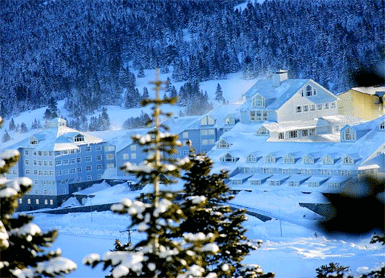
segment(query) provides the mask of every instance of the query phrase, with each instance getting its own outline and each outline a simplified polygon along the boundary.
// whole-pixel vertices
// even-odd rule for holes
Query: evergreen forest
[[[58,100],[66,99],[66,106],[75,118],[92,112],[106,105],[138,106],[142,96],[135,88],[136,79],[144,76],[144,70],[159,67],[162,73],[171,73],[172,82],[188,82],[193,84],[208,80],[224,79],[230,73],[242,71],[243,77],[249,79],[281,69],[288,69],[291,78],[311,78],[333,92],[338,93],[354,86],[348,75],[360,68],[374,68],[384,57],[384,0],[353,0],[345,1],[323,0],[306,1],[302,0],[267,0],[260,4],[255,0],[237,9],[245,1],[233,0],[213,1],[191,0],[187,1],[153,0],[99,0],[95,1],[81,0],[9,0],[0,2],[0,114],[4,117],[9,117],[23,111],[47,106],[51,98]]]

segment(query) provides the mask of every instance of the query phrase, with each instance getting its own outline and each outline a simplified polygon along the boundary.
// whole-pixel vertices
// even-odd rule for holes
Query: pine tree
[[[102,110],[102,114],[101,114],[99,126],[100,126],[100,130],[105,131],[110,129],[110,121],[109,116],[107,112],[107,108],[103,107]]]
[[[25,133],[28,132],[28,129],[25,123],[23,123],[25,122],[21,123],[20,127],[20,131],[21,133]]]
[[[0,277],[55,277],[72,271],[76,268],[76,264],[69,260],[62,257],[60,249],[55,251],[45,252],[43,248],[51,246],[57,235],[57,230],[42,232],[40,228],[36,224],[32,223],[33,216],[24,214],[15,214],[18,204],[18,199],[23,197],[27,191],[31,188],[32,184],[31,180],[27,178],[18,178],[20,179],[8,181],[3,178],[0,183],[0,264]],[[17,150],[3,152],[0,157],[4,163],[0,168],[0,175],[7,173],[14,164],[16,164],[20,155]],[[3,120],[0,117],[0,126]]]
[[[159,106],[163,104],[172,104],[176,103],[176,98],[159,99],[159,93],[163,82],[158,79],[151,84],[155,84],[156,98],[142,101],[143,106],[148,105],[153,105],[152,120],[148,123],[155,126],[144,136],[137,135],[132,137],[134,143],[142,147],[147,157],[141,165],[126,163],[122,169],[129,173],[138,176],[142,185],[154,185],[153,193],[142,196],[133,201],[124,198],[121,203],[113,206],[112,210],[117,213],[130,215],[132,224],[128,228],[137,227],[137,230],[145,234],[145,239],[132,246],[128,246],[125,251],[112,251],[105,254],[101,261],[99,254],[92,254],[85,258],[84,262],[88,265],[94,266],[102,262],[105,267],[112,266],[112,277],[198,277],[204,275],[203,262],[201,253],[214,254],[217,249],[216,245],[211,243],[216,236],[210,233],[206,234],[201,233],[197,234],[188,233],[176,240],[171,239],[166,235],[176,233],[178,229],[178,224],[184,217],[183,213],[178,205],[174,202],[175,194],[168,191],[159,191],[160,182],[166,185],[173,184],[175,179],[179,178],[181,170],[187,170],[190,165],[189,159],[177,159],[173,157],[177,152],[176,148],[182,145],[177,136],[167,132],[168,128],[160,124],[160,116],[170,117],[172,113],[163,113]],[[195,198],[191,196],[191,207],[195,208],[204,204],[205,199],[200,197]]]
[[[147,87],[146,88],[144,85],[143,90],[142,100],[148,99],[149,97],[149,95]]]
[[[6,131],[5,129],[5,132],[3,136],[2,141],[4,143],[10,140],[11,140],[10,134],[9,136],[7,129]]]
[[[215,100],[222,102],[225,102],[225,100],[223,96],[223,92],[221,87],[219,83],[218,82],[215,94]]]
[[[50,110],[51,114],[51,119],[58,117],[57,113],[58,111],[57,105],[57,101],[52,97],[50,97],[48,101],[48,109]]]
[[[145,77],[144,68],[141,66],[138,73],[137,77],[140,78],[144,78]]]
[[[246,231],[242,224],[246,219],[245,214],[245,210],[235,209],[231,209],[226,203],[235,197],[230,194],[230,189],[224,182],[228,177],[227,172],[223,171],[219,173],[211,173],[213,163],[207,156],[201,155],[196,155],[191,148],[189,158],[193,165],[184,175],[182,179],[185,181],[184,192],[186,197],[195,196],[204,196],[207,202],[204,207],[193,211],[189,210],[189,203],[183,202],[181,206],[187,218],[181,225],[181,230],[185,232],[196,233],[202,232],[206,234],[211,233],[222,235],[216,238],[215,241],[219,248],[219,252],[214,255],[208,255],[205,259],[205,269],[214,271],[220,277],[274,277],[273,273],[264,274],[258,265],[243,265],[242,261],[249,252],[259,247],[251,244],[244,235]]]
[[[16,129],[16,126],[13,118],[12,118],[9,124],[9,130],[12,131]]]

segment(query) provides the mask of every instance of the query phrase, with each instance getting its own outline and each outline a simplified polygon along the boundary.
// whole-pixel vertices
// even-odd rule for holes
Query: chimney
[[[288,79],[288,71],[286,70],[282,70],[275,72],[273,75],[273,85],[274,87],[278,87],[282,84],[280,83]]]

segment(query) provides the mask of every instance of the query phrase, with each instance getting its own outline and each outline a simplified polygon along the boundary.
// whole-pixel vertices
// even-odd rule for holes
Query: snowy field
[[[378,244],[369,244],[371,234],[358,237],[346,236],[341,235],[337,237],[324,234],[316,226],[316,219],[320,218],[312,212],[299,206],[296,200],[299,194],[287,188],[282,187],[269,191],[261,190],[246,194],[239,193],[232,201],[232,205],[241,207],[246,206],[251,211],[262,212],[277,219],[265,222],[248,215],[248,220],[244,226],[248,229],[246,236],[252,240],[263,239],[264,243],[260,249],[251,253],[245,260],[246,263],[259,264],[265,272],[271,271],[275,273],[277,278],[313,278],[316,274],[315,269],[320,266],[332,262],[351,267],[351,270],[360,272],[369,268],[375,267],[385,261],[385,247]],[[82,264],[82,260],[87,254],[94,253],[103,254],[113,248],[115,239],[120,239],[123,243],[127,242],[128,234],[124,232],[130,223],[130,217],[104,212],[74,213],[62,215],[35,214],[34,223],[38,224],[43,230],[58,229],[60,235],[53,246],[62,248],[64,258],[69,258],[77,263],[79,269],[67,277],[102,277],[106,274],[100,267],[93,269]],[[129,191],[125,185],[118,185],[111,187],[103,183],[93,187],[95,196],[92,200],[92,205],[118,202],[124,197],[132,199],[139,195],[139,191]],[[142,235],[134,231],[131,236],[133,242],[140,240]],[[71,205],[78,205],[75,201]],[[90,200],[86,204],[91,205]],[[71,201],[65,204],[69,205]]]
[[[250,216],[245,226],[248,230],[247,235],[249,239],[262,239],[264,243],[261,248],[253,252],[245,259],[246,263],[259,264],[265,272],[270,271],[274,272],[277,278],[310,278],[316,275],[315,269],[320,266],[332,262],[337,262],[345,266],[350,266],[352,270],[360,270],[376,266],[385,260],[384,247],[378,244],[369,244],[370,235],[359,237],[342,237],[337,239],[324,235],[317,230],[317,238],[314,230],[284,221],[275,220],[264,222]],[[127,216],[116,215],[110,212],[93,212],[91,213],[77,213],[62,215],[35,214],[34,222],[44,230],[55,228],[59,230],[59,236],[54,246],[62,249],[64,257],[68,258],[77,263],[78,269],[66,277],[104,277],[108,272],[103,272],[101,266],[93,269],[82,264],[82,258],[91,253],[103,254],[113,248],[115,239],[119,239],[123,242],[127,242],[127,233],[123,232],[131,222]],[[131,236],[134,243],[142,236],[134,231]]]

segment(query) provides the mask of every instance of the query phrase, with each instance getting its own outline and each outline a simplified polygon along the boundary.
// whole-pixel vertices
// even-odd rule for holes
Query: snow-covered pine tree
[[[18,199],[23,197],[26,192],[31,189],[32,181],[27,178],[19,178],[16,180],[8,180],[2,177],[0,181],[0,277],[54,277],[68,273],[76,269],[76,264],[65,258],[61,257],[61,250],[45,252],[43,248],[51,246],[57,235],[57,230],[42,232],[38,225],[32,223],[33,217],[29,215],[22,214],[14,215],[18,205]],[[12,166],[16,164],[20,155],[17,150],[9,150],[0,154],[0,177],[9,171]],[[0,127],[2,123],[2,119],[0,117]]]
[[[223,96],[223,92],[221,87],[219,83],[218,82],[215,94],[215,100],[222,102],[225,102],[225,100]]]
[[[107,108],[103,107],[102,109],[102,113],[100,119],[100,124],[99,122],[100,128],[100,130],[105,131],[110,129],[110,121],[109,116],[107,112]]]
[[[2,141],[3,143],[8,141],[12,139],[11,138],[7,130],[5,130],[5,132],[3,136]]]
[[[185,182],[184,191],[187,201],[190,196],[202,196],[206,197],[206,202],[204,207],[191,211],[189,202],[182,202],[181,207],[187,218],[181,225],[181,231],[193,233],[209,233],[220,234],[214,241],[219,246],[219,252],[214,255],[208,255],[205,259],[205,269],[213,271],[220,277],[274,277],[273,273],[264,274],[261,268],[257,265],[243,265],[242,261],[249,252],[258,248],[258,245],[251,244],[244,235],[246,230],[242,225],[246,219],[244,210],[230,208],[226,203],[235,197],[230,194],[230,188],[224,183],[228,177],[227,172],[223,171],[219,173],[210,173],[213,167],[213,163],[206,155],[196,155],[191,147],[189,158],[192,163],[192,167],[186,172],[182,178]]]
[[[143,90],[142,100],[148,99],[149,97],[149,95],[147,87],[146,88],[144,85]]]
[[[28,132],[28,129],[25,123],[23,123],[25,122],[21,123],[20,127],[20,131],[21,133],[25,133]]]
[[[12,118],[9,124],[9,130],[12,131],[16,129],[16,126],[13,118]]]
[[[174,98],[159,99],[159,92],[164,82],[159,80],[157,70],[157,78],[154,83],[156,95],[155,99],[149,99],[142,101],[142,105],[153,105],[152,119],[148,122],[148,126],[154,126],[145,136],[138,135],[132,137],[134,143],[142,147],[143,151],[148,155],[141,165],[126,163],[121,169],[138,177],[142,185],[154,185],[153,193],[146,194],[133,201],[124,198],[119,204],[111,206],[112,211],[121,214],[129,214],[131,218],[129,229],[135,227],[140,232],[145,233],[145,239],[134,245],[125,247],[125,251],[112,251],[105,253],[102,260],[98,254],[91,254],[83,260],[85,264],[93,266],[102,263],[105,267],[112,266],[111,277],[201,277],[204,273],[202,254],[210,254],[214,255],[218,247],[212,243],[216,236],[211,233],[186,233],[180,232],[181,238],[173,239],[166,235],[178,233],[179,223],[184,217],[183,213],[179,206],[174,202],[175,194],[169,191],[159,191],[160,183],[167,185],[174,183],[180,176],[180,172],[190,167],[189,158],[177,159],[173,157],[177,152],[176,148],[182,145],[177,135],[168,133],[168,127],[160,124],[160,116],[171,117],[171,113],[161,112],[160,105],[165,104],[175,104],[178,99]],[[191,209],[204,205],[206,199],[201,196],[190,196]]]

